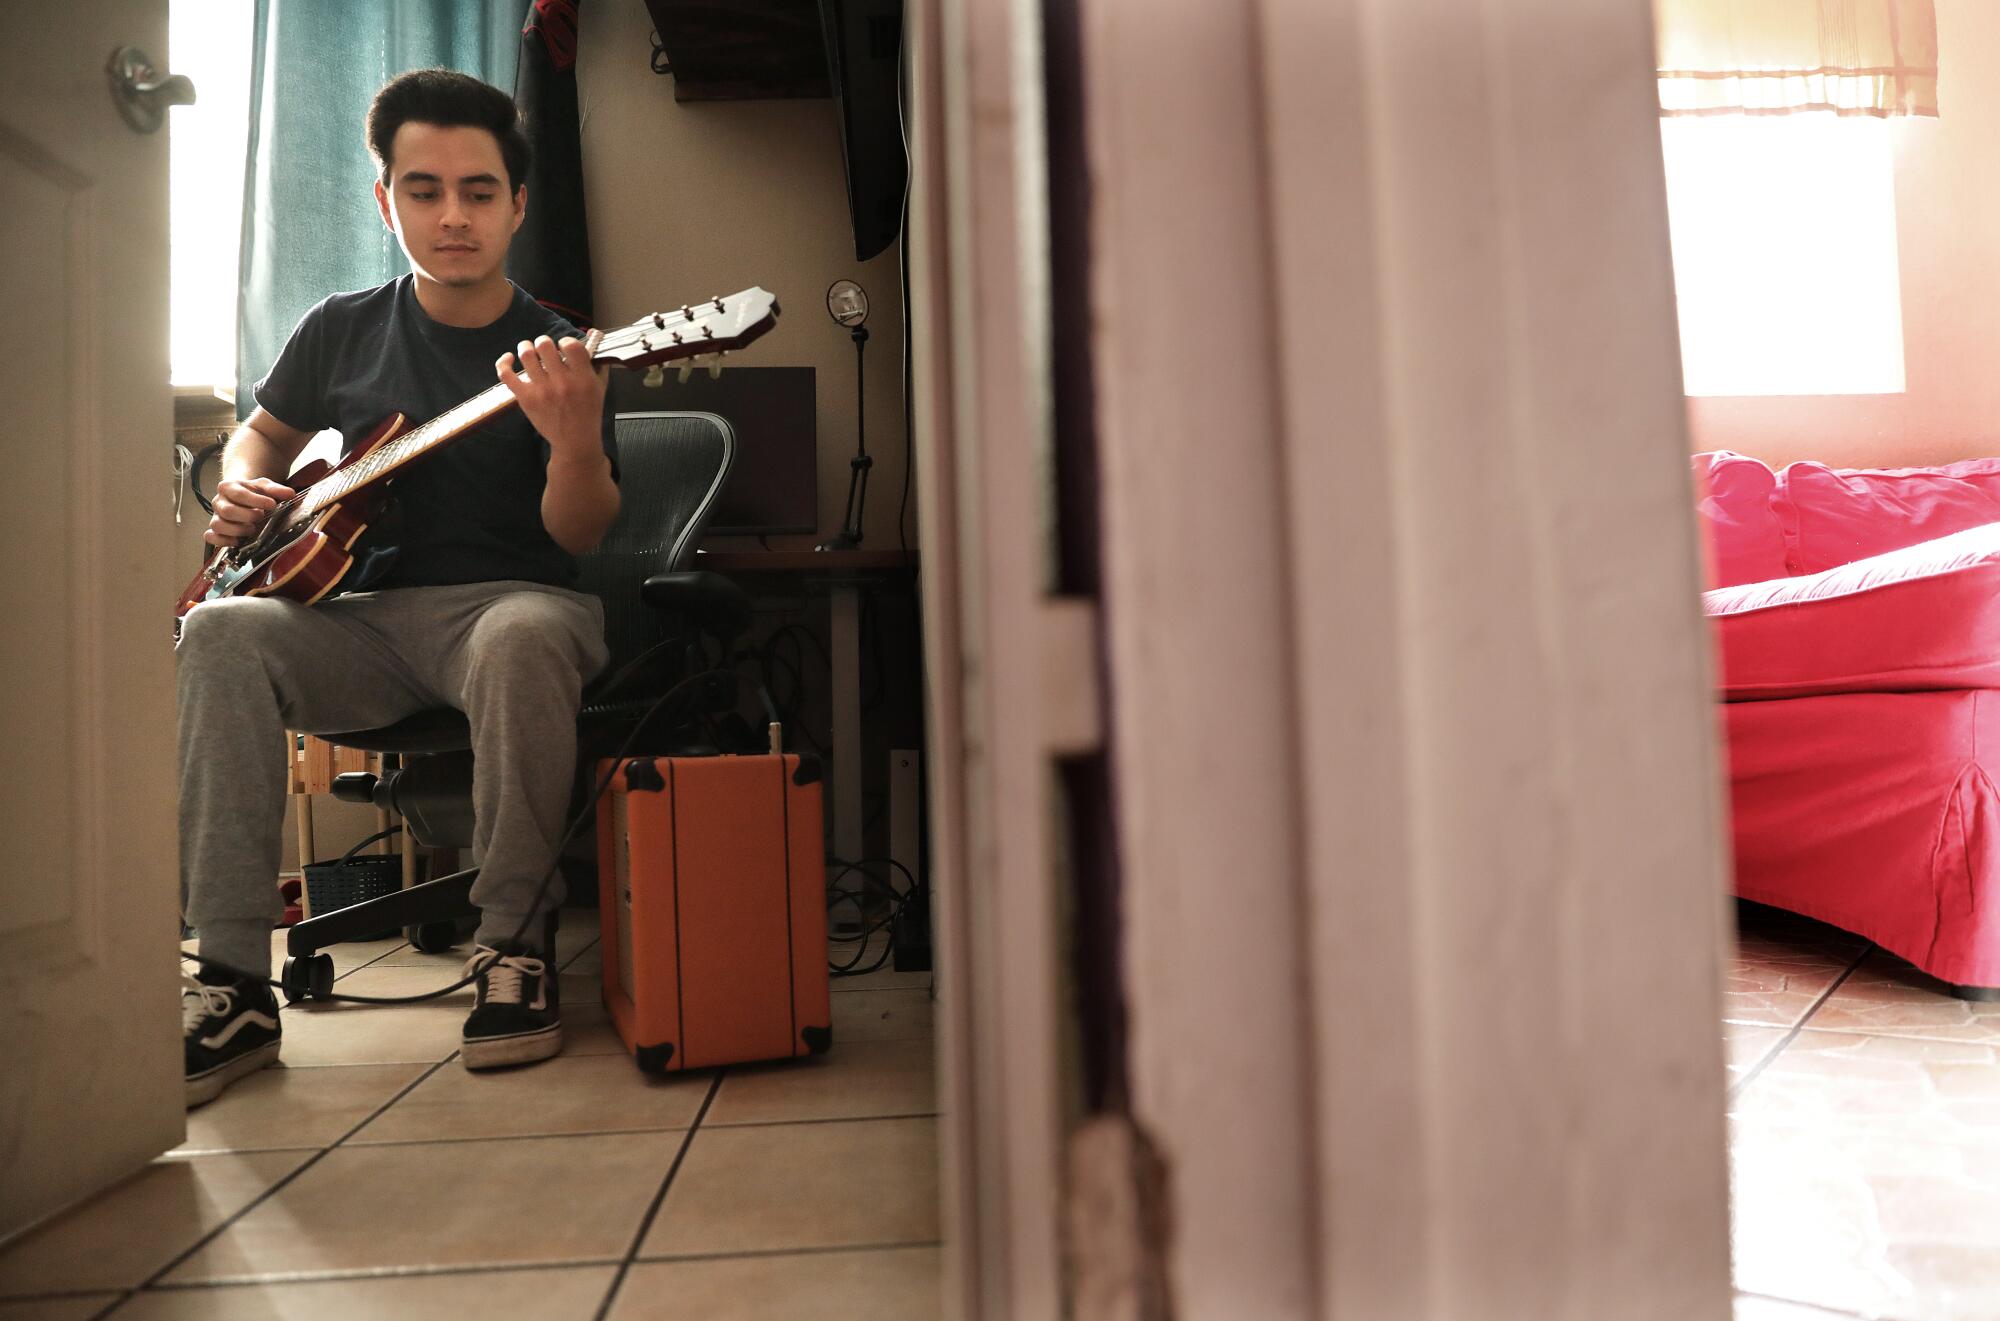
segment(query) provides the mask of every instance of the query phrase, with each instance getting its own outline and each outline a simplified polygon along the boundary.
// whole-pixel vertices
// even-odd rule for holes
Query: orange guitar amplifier
[[[643,1071],[658,1073],[824,1052],[832,1042],[820,775],[817,760],[796,755],[630,758],[617,765],[598,811],[604,999],[617,1031]],[[615,765],[608,759],[597,766],[600,778]]]

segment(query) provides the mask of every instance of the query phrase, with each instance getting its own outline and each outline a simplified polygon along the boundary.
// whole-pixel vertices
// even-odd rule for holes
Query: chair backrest
[[[619,413],[615,419],[621,494],[620,513],[597,548],[579,558],[579,589],[598,596],[604,602],[610,674],[663,636],[660,621],[640,597],[641,585],[649,576],[688,568],[699,544],[717,495],[732,468],[737,446],[729,423],[715,414],[698,412]]]

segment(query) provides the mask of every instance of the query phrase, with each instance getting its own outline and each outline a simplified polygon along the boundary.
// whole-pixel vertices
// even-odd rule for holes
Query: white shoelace
[[[465,967],[464,974],[475,973],[482,965],[488,965],[486,1003],[506,1003],[519,1004],[524,1002],[523,977],[530,975],[539,977],[545,975],[546,965],[543,960],[523,955],[503,955],[490,947],[478,946],[474,955]]]
[[[198,981],[194,975],[182,971],[183,1034],[195,1031],[205,1017],[217,1017],[227,1014],[232,1007],[236,993],[233,988],[207,985]]]

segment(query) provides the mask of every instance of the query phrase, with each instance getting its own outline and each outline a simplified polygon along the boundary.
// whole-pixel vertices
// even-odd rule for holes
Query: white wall
[[[876,461],[870,480],[864,545],[895,548],[903,471],[901,316],[896,248],[862,264],[854,259],[834,105],[831,99],[676,103],[672,78],[651,72],[650,20],[643,5],[627,0],[590,6],[581,16],[578,64],[586,186],[598,322],[616,326],[654,310],[756,284],[776,292],[784,311],[777,328],[744,354],[745,365],[814,367],[817,374],[820,538],[841,527],[856,420],[854,352],[850,338],[826,314],[823,293],[835,279],[855,278],[870,294],[866,442]],[[819,538],[773,538],[773,546],[808,546]],[[907,522],[915,545],[914,497]]]

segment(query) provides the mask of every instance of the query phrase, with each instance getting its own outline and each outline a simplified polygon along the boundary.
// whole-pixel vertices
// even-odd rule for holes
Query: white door
[[[0,987],[0,1239],[91,1194],[180,1142],[185,1128],[177,1057],[175,776],[171,633],[175,561],[170,510],[172,428],[168,357],[167,132],[137,133],[115,107],[104,66],[115,47],[137,46],[166,66],[166,5],[139,0],[69,0],[60,15],[12,22],[0,47],[0,298],[12,325],[0,364],[5,479],[0,484]]]

